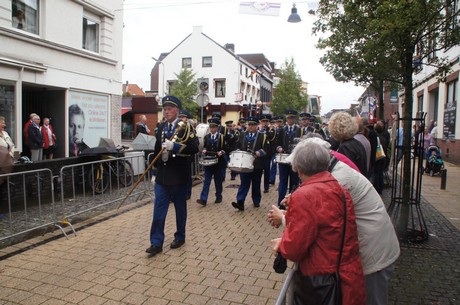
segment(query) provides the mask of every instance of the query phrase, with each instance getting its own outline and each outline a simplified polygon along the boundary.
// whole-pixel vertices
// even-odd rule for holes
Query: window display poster
[[[76,144],[83,142],[90,147],[94,147],[98,146],[101,137],[106,138],[108,137],[108,95],[103,95],[93,94],[76,91],[69,91],[68,108],[68,123],[69,145],[69,152],[70,156],[76,155],[73,151]]]
[[[444,111],[443,138],[447,140],[454,140],[455,138],[455,134],[456,112],[456,101],[447,103]]]

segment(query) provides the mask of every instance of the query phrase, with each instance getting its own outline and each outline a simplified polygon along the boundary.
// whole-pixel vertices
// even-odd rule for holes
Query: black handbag
[[[294,304],[299,305],[342,305],[342,296],[339,272],[346,229],[347,214],[345,193],[342,190],[342,198],[344,205],[344,222],[341,243],[336,272],[331,274],[321,275],[306,276],[301,273],[299,269],[295,271],[294,278],[294,285],[295,289],[294,298]]]

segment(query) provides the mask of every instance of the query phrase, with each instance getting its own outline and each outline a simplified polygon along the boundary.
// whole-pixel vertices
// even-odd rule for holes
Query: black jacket
[[[28,145],[30,149],[38,149],[43,148],[43,136],[41,132],[40,128],[38,128],[33,123],[29,126],[28,133]]]
[[[367,159],[366,152],[364,146],[357,140],[351,137],[351,139],[341,142],[337,151],[343,154],[349,158],[359,169],[361,173],[366,177],[368,177],[367,164]]]
[[[288,131],[288,126],[286,125],[279,130],[278,140],[277,147],[282,147],[283,149],[283,153],[287,154],[291,153],[293,148],[295,147],[296,143],[294,140],[296,138],[300,138],[302,133],[302,129],[299,126],[295,125],[293,127],[293,131],[290,135]]]
[[[238,150],[247,151],[254,153],[254,155],[257,150],[263,156],[259,157],[255,157],[254,164],[254,169],[264,169],[264,161],[266,157],[267,159],[269,149],[269,145],[265,134],[257,131],[253,139],[249,141],[249,133],[250,132],[246,131],[241,133],[238,139],[237,146]]]
[[[178,132],[178,138],[174,145],[175,149],[169,152],[169,159],[165,162],[163,161],[161,155],[158,159],[155,164],[157,171],[155,182],[164,185],[177,185],[186,184],[191,177],[191,173],[189,157],[197,153],[199,144],[198,139],[193,129],[188,123],[186,128]],[[165,127],[165,123],[162,123],[159,127],[156,133],[155,154],[156,156],[161,150],[162,144],[168,138],[166,132],[163,132]],[[177,128],[177,120],[175,123],[175,128]]]
[[[226,146],[225,140],[223,135],[219,133],[216,133],[217,137],[217,139],[213,142],[211,139],[211,132],[204,137],[204,147],[207,151],[207,155],[210,156],[218,157],[218,162],[217,164],[212,167],[214,167],[225,168],[227,164],[223,154],[219,158],[216,153],[220,151],[225,151],[225,144]]]

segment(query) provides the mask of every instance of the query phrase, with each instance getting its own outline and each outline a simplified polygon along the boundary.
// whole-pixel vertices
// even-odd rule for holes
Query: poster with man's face
[[[102,95],[92,94],[75,91],[70,91],[69,95],[68,118],[68,132],[69,154],[71,156],[76,156],[78,147],[78,144],[83,143],[90,147],[98,146],[101,137],[106,138],[108,137],[108,96]]]

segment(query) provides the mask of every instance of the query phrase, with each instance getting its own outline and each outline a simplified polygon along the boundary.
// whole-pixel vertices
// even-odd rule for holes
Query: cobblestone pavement
[[[271,228],[265,220],[268,207],[277,200],[276,187],[271,187],[269,194],[264,194],[260,209],[253,207],[250,199],[246,201],[246,211],[238,212],[229,204],[235,199],[238,180],[225,182],[223,203],[213,204],[215,188],[211,188],[208,205],[203,207],[195,203],[202,185],[194,185],[192,198],[188,203],[187,240],[183,247],[174,250],[168,249],[175,230],[174,208],[171,204],[166,225],[166,239],[163,253],[149,259],[144,251],[149,245],[149,233],[152,215],[152,203],[119,214],[113,213],[79,229],[77,237],[49,239],[49,234],[3,250],[0,259],[0,304],[273,304],[286,276],[274,273],[272,266],[274,258],[270,249],[270,239],[280,235],[281,231]],[[396,273],[391,283],[390,304],[459,304],[460,278],[460,258],[459,231],[452,223],[460,213],[451,212],[450,221],[424,199],[422,204],[425,217],[431,235],[429,241],[423,244],[401,244],[401,256],[396,265]],[[436,187],[440,177],[431,177],[431,191],[440,192],[439,199],[446,195]],[[448,190],[458,186],[453,185],[460,177],[451,176],[449,170]],[[388,202],[389,191],[385,190],[384,197]],[[458,204],[458,200],[450,204]]]

